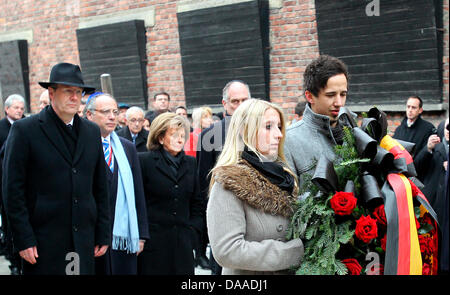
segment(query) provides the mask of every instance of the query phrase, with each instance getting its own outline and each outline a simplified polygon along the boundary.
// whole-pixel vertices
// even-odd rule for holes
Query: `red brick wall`
[[[54,64],[64,61],[74,63],[79,63],[76,34],[80,18],[117,12],[137,8],[152,6],[155,10],[155,25],[147,28],[147,48],[148,62],[147,69],[149,98],[152,99],[154,93],[164,90],[170,93],[172,98],[171,106],[184,104],[184,90],[176,13],[177,9],[177,0],[123,0],[117,1],[95,0],[67,0],[59,1],[53,0],[39,1],[25,0],[23,1],[2,1],[0,5],[0,33],[26,28],[33,28],[33,41],[29,46],[29,57],[31,105],[32,111],[37,111],[39,96],[43,89],[36,82],[47,80],[51,68]],[[288,119],[292,119],[293,109],[297,101],[304,99],[302,93],[302,74],[307,64],[318,55],[318,42],[314,4],[314,0],[293,0],[291,1],[281,1],[283,7],[270,10],[270,37],[271,45],[270,66],[270,93],[272,101],[278,104],[285,110]],[[444,41],[444,89],[443,97],[448,105],[449,87],[449,41],[448,26],[449,0],[444,0],[444,22],[445,26]],[[391,128],[395,128],[394,122],[399,121],[400,115],[392,117]],[[441,112],[435,121],[439,121],[442,116]]]

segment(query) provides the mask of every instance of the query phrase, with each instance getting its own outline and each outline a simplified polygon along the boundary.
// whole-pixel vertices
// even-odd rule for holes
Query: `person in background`
[[[189,139],[186,143],[184,149],[185,153],[190,156],[196,157],[198,137],[203,130],[210,127],[212,123],[212,112],[211,108],[207,107],[200,107],[194,109],[192,115],[192,121],[193,130],[190,134]]]
[[[11,126],[18,120],[22,119],[23,117],[25,106],[25,100],[20,94],[14,94],[7,97],[5,101],[5,118],[0,120],[0,158],[3,163],[5,147],[4,144],[10,131]],[[14,246],[11,233],[2,200],[0,200],[0,215],[4,218],[1,218],[1,229],[4,235],[1,247],[5,253],[5,257],[10,263],[9,267],[12,275],[19,275],[21,272],[21,259],[16,248]],[[2,167],[0,167],[1,172]]]
[[[185,107],[183,106],[177,106],[175,110],[175,114],[185,117],[187,120],[188,116],[187,111]]]
[[[45,108],[45,106],[49,105],[50,103],[49,97],[48,95],[48,91],[46,88],[41,94],[39,100],[39,111],[40,111]]]
[[[164,113],[155,118],[150,127],[150,132],[147,143],[148,152],[138,154],[142,171],[148,218],[150,241],[145,244],[144,251],[138,256],[138,273],[145,275],[194,275],[194,268],[193,247],[194,237],[199,235],[202,228],[202,201],[199,191],[198,179],[196,175],[196,163],[195,159],[184,154],[183,149],[184,144],[187,139],[189,130],[189,124],[186,119],[173,113]]]
[[[211,186],[207,211],[207,223],[208,233],[214,258],[223,268],[223,274],[242,275],[276,273],[283,274],[292,267],[300,265],[304,250],[302,241],[298,238],[286,242],[286,234],[297,198],[298,188],[295,175],[289,169],[284,157],[283,150],[285,123],[282,110],[275,105],[262,100],[251,99],[242,103],[233,114],[222,153],[212,171]]]
[[[291,120],[291,124],[293,124],[297,122],[302,120],[304,111],[307,103],[306,101],[300,101],[302,102],[298,102],[295,108],[294,113],[294,117],[292,121]]]
[[[23,260],[23,274],[42,274],[61,275],[73,273],[86,274],[94,274],[95,268],[94,258],[104,255],[110,243],[109,199],[104,155],[99,137],[100,131],[97,125],[77,116],[83,92],[92,92],[96,89],[83,83],[80,66],[68,63],[59,63],[52,68],[49,82],[38,82],[41,86],[49,90],[51,104],[38,113],[14,123],[7,140],[3,168],[2,186],[4,206],[11,227],[14,244]],[[78,263],[74,263],[73,269],[67,266],[76,257]]]
[[[449,243],[448,245],[449,237],[449,196],[446,192],[446,179],[448,168],[449,140],[449,131],[446,129],[449,124],[449,118],[446,118],[444,128],[444,136],[441,142],[436,134],[431,135],[428,139],[427,146],[418,153],[414,159],[414,164],[417,170],[424,176],[423,181],[424,187],[422,191],[432,206],[437,215],[441,233],[439,243],[440,261],[439,266],[441,271],[448,271]]]
[[[201,195],[205,205],[205,211],[208,197],[210,178],[209,172],[214,166],[222,150],[226,134],[231,117],[239,105],[246,100],[251,98],[250,88],[249,88],[248,84],[241,80],[232,80],[227,83],[223,89],[222,94],[222,103],[226,116],[220,121],[215,123],[210,127],[202,131],[197,142],[197,160],[198,168],[197,172],[199,178]],[[213,256],[211,255],[210,263],[211,269],[213,275],[221,275],[221,268],[215,261]],[[207,236],[202,238],[207,240]]]
[[[409,142],[415,143],[415,147],[414,151],[413,158],[422,151],[422,149],[426,147],[428,139],[432,134],[436,133],[436,129],[433,124],[421,118],[421,114],[423,113],[423,103],[422,99],[418,96],[412,96],[407,99],[406,104],[406,115],[399,126],[396,129],[394,133],[393,138],[398,139]],[[419,174],[418,178],[423,181],[423,176]]]
[[[149,132],[143,128],[144,120],[144,111],[140,107],[134,106],[129,108],[126,112],[126,127],[121,129],[117,131],[117,135],[126,138],[134,143],[138,152],[142,152],[147,151],[146,146],[147,139]]]
[[[0,122],[0,147],[3,145],[7,138],[11,127],[16,121],[22,119],[24,114],[25,108],[25,99],[21,95],[17,94],[12,94],[7,97],[4,104],[6,116]]]
[[[168,93],[164,92],[159,92],[154,95],[153,102],[153,110],[148,111],[145,115],[145,119],[146,118],[150,121],[150,125],[154,119],[155,118],[159,115],[166,112],[170,112],[169,108],[170,104],[170,96]]]
[[[126,112],[130,107],[128,104],[124,103],[119,103],[118,106],[119,111],[118,122],[115,132],[121,129],[122,128],[126,127]]]
[[[107,252],[102,256],[96,259],[96,274],[111,275],[137,275],[137,256],[143,249],[144,243],[149,237],[144,193],[140,166],[136,149],[132,142],[116,135],[114,131],[116,126],[119,112],[115,99],[110,94],[100,94],[89,101],[86,114],[87,119],[97,124],[101,132],[101,139],[107,165],[106,169],[110,191],[110,217],[112,221],[111,231],[113,239]]]
[[[150,121],[146,118],[144,118],[143,129],[146,129],[144,130],[149,131],[150,129]]]

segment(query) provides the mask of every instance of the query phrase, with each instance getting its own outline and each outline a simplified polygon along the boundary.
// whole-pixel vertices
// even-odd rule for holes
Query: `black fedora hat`
[[[95,91],[95,87],[89,86],[84,84],[84,82],[82,78],[82,74],[79,66],[74,64],[66,63],[59,63],[52,68],[50,75],[49,82],[39,82],[40,85],[46,89],[53,84],[61,84],[70,86],[74,86],[82,88],[86,93],[90,93]]]

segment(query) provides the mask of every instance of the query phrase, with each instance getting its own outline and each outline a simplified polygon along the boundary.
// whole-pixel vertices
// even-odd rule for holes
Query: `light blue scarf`
[[[110,135],[112,148],[117,164],[114,169],[118,169],[118,177],[117,196],[113,229],[112,249],[117,250],[125,250],[129,253],[137,253],[139,249],[139,234],[135,201],[133,175],[125,152],[119,138],[114,131]]]

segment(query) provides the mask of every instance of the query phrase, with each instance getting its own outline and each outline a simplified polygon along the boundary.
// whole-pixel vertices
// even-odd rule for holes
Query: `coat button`
[[[78,230],[77,226],[73,226],[73,231],[77,232]]]
[[[174,187],[175,187],[177,190],[179,186],[178,185],[177,183]]]
[[[77,173],[77,169],[76,168],[72,168],[72,171],[75,175]]]
[[[76,204],[78,204],[78,199],[76,197],[74,200],[75,205]]]
[[[277,226],[277,231],[280,232],[283,230],[283,224],[282,226],[281,224]]]
[[[173,212],[174,217],[176,214],[177,216],[177,212]]]

